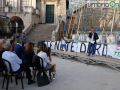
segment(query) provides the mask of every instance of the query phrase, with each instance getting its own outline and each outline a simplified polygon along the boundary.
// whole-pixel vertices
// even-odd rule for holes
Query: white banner
[[[97,55],[111,57],[115,58],[120,59],[120,46],[114,45],[100,44],[96,44],[95,53]],[[77,42],[79,43],[75,42],[68,42],[66,43],[67,51],[70,52],[79,52],[77,53],[81,52],[88,53],[88,49],[89,43],[85,43]],[[44,43],[48,46],[46,47],[51,47],[52,50],[61,50],[61,42],[59,41],[48,41]]]
[[[108,45],[107,55],[110,57],[111,57],[115,58],[120,59],[120,46],[114,45]]]

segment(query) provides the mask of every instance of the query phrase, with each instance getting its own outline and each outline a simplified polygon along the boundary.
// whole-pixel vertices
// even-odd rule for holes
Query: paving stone
[[[39,87],[38,88],[37,83],[30,85],[27,84],[27,79],[24,78],[23,80],[24,82],[24,90],[119,90],[120,88],[120,72],[117,71],[105,65],[97,64],[99,65],[91,65],[87,66],[87,65],[74,60],[75,59],[62,59],[54,55],[52,55],[53,62],[56,63],[56,74],[57,72],[56,80],[54,80],[48,85],[41,87]],[[22,90],[22,88],[20,80],[18,80],[18,85],[15,85],[15,82],[13,77],[13,83],[10,82],[9,85],[9,90]],[[0,87],[2,87],[2,83],[3,77],[0,76]],[[5,89],[6,88],[2,89],[5,90]],[[2,90],[1,88],[0,90]],[[6,84],[5,85],[6,87]]]

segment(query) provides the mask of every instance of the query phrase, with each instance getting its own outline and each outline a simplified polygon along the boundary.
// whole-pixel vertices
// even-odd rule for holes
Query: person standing
[[[66,52],[67,50],[66,49],[66,45],[67,39],[63,33],[63,37],[61,39],[61,43],[62,43],[61,48],[62,52],[64,47]]]
[[[28,38],[24,32],[23,34],[20,38],[22,39],[22,45],[23,47],[25,43],[26,44],[28,40]]]
[[[14,50],[19,58],[23,61],[25,61],[25,57],[24,52],[25,54],[25,49],[22,45],[22,41],[21,38],[19,38],[17,39],[17,43],[14,47]]]
[[[95,52],[95,50],[96,40],[100,38],[98,37],[97,33],[94,32],[94,30],[93,28],[91,33],[90,31],[88,38],[89,36],[89,45],[88,56],[90,56],[91,50],[91,46],[92,48],[92,56],[94,56]]]

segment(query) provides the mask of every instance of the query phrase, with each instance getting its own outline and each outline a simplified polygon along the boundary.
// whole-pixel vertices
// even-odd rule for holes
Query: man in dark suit
[[[14,50],[19,58],[23,61],[25,61],[25,57],[24,52],[25,54],[25,49],[22,45],[22,39],[18,38],[17,43],[14,47]]]
[[[11,51],[14,51],[15,41],[16,40],[10,40],[10,44],[12,45],[12,49],[14,50]]]
[[[95,50],[96,40],[100,38],[98,37],[97,33],[94,32],[94,30],[93,28],[91,33],[90,31],[88,38],[89,36],[89,47],[88,56],[90,56],[91,50],[91,46],[92,48],[92,56],[94,56],[95,52]]]

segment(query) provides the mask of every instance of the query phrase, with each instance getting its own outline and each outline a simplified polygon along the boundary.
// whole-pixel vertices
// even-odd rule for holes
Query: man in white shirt
[[[24,70],[25,71],[28,78],[28,84],[31,84],[36,82],[30,79],[32,78],[31,74],[31,70],[29,68],[28,64],[26,62],[22,62],[22,61],[17,55],[12,52],[12,45],[10,43],[6,43],[6,45],[5,43],[3,47],[5,51],[2,55],[2,58],[9,61],[11,64],[13,72],[18,73],[22,72]],[[7,65],[7,68],[9,71],[9,67],[7,62],[4,63]]]
[[[67,51],[66,48],[66,43],[67,39],[63,33],[63,37],[61,39],[61,43],[62,43],[61,48],[62,52],[64,47],[66,52]]]
[[[88,56],[90,56],[91,50],[91,46],[92,48],[92,56],[94,56],[95,52],[95,50],[96,40],[100,38],[98,37],[97,33],[94,32],[94,30],[93,28],[91,33],[90,31],[88,38],[89,36],[89,45]]]

